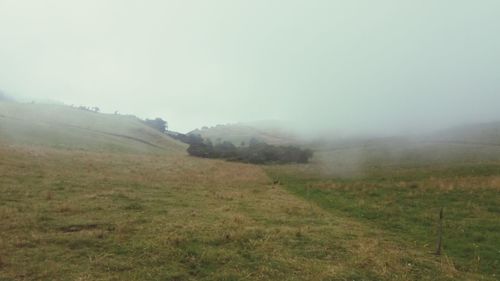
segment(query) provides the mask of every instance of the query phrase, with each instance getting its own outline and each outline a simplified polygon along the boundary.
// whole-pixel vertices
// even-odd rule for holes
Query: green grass
[[[185,146],[150,129],[133,117],[90,113],[62,106],[0,103],[0,280],[359,280],[495,280],[495,264],[498,222],[499,167],[493,162],[449,165],[440,163],[424,169],[407,165],[397,169],[380,166],[364,165],[366,175],[359,178],[332,178],[315,164],[300,166],[259,166],[190,157],[185,154]],[[431,254],[435,240],[436,211],[444,204],[445,210],[445,256],[437,257]],[[470,240],[478,245],[470,255]],[[277,175],[281,180],[281,185],[272,184]],[[462,238],[457,231],[463,229],[468,236]]]
[[[444,254],[452,260],[456,269],[461,271],[478,273],[493,277],[500,275],[500,188],[499,184],[500,164],[458,166],[439,169],[435,167],[412,169],[377,170],[369,176],[358,178],[334,178],[297,172],[291,173],[282,169],[270,169],[272,177],[279,177],[284,186],[293,193],[320,206],[324,209],[342,216],[347,216],[388,232],[397,242],[414,244],[425,252],[432,253],[436,247],[439,209],[444,207]]]
[[[195,158],[180,154],[168,154],[106,153],[12,145],[0,145],[0,274],[0,280],[300,280],[457,280],[479,279],[484,277],[453,269],[445,259],[440,259],[420,250],[411,243],[396,243],[383,231],[376,229],[360,220],[322,210],[275,185],[259,166]]]

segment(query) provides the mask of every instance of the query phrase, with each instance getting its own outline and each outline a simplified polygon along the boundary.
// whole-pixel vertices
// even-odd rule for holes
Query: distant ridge
[[[252,138],[262,142],[273,145],[283,145],[296,144],[298,141],[298,137],[286,129],[279,127],[279,125],[262,121],[263,122],[243,123],[221,125],[217,125],[212,127],[205,127],[201,129],[197,129],[190,132],[187,134],[197,134],[206,139],[210,139],[212,142],[223,141],[229,141],[236,145],[240,145],[242,143],[248,143]]]
[[[380,169],[407,168],[452,166],[460,167],[470,165],[496,163],[500,157],[500,122],[490,122],[464,125],[438,131],[424,135],[375,138],[358,138],[338,140],[332,139],[324,139],[313,144],[313,148],[316,152],[314,160],[325,168],[327,172],[341,176],[359,175],[376,167]]]

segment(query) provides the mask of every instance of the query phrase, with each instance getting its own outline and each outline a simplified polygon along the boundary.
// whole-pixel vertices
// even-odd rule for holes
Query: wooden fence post
[[[436,250],[435,255],[441,255],[442,242],[442,238],[443,220],[443,207],[441,207],[439,215],[439,223],[438,234],[438,238]]]

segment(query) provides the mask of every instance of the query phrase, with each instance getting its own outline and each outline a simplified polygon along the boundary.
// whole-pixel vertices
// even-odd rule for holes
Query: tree
[[[213,156],[213,147],[212,143],[208,140],[205,141],[200,135],[196,135],[192,134],[194,135],[188,135],[187,140],[187,141],[190,145],[187,150],[187,152],[191,155],[199,157],[209,158]]]
[[[157,130],[162,133],[166,133],[165,132],[168,128],[168,123],[164,120],[160,118],[155,118],[157,119],[147,119],[143,122],[147,125]]]
[[[236,146],[232,143],[227,141],[225,141],[217,144],[214,146],[214,150],[213,154],[214,158],[223,158],[228,159],[235,158],[238,154]]]

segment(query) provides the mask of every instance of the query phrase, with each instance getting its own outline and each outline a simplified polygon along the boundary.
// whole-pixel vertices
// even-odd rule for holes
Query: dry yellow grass
[[[158,155],[149,154],[101,153],[1,144],[0,149],[0,271],[0,280],[377,280],[436,280],[475,279],[457,271],[448,261],[437,259],[408,245],[393,241],[382,231],[347,218],[336,216],[290,194],[278,185],[274,185],[263,170],[258,166],[188,157],[183,152]]]

